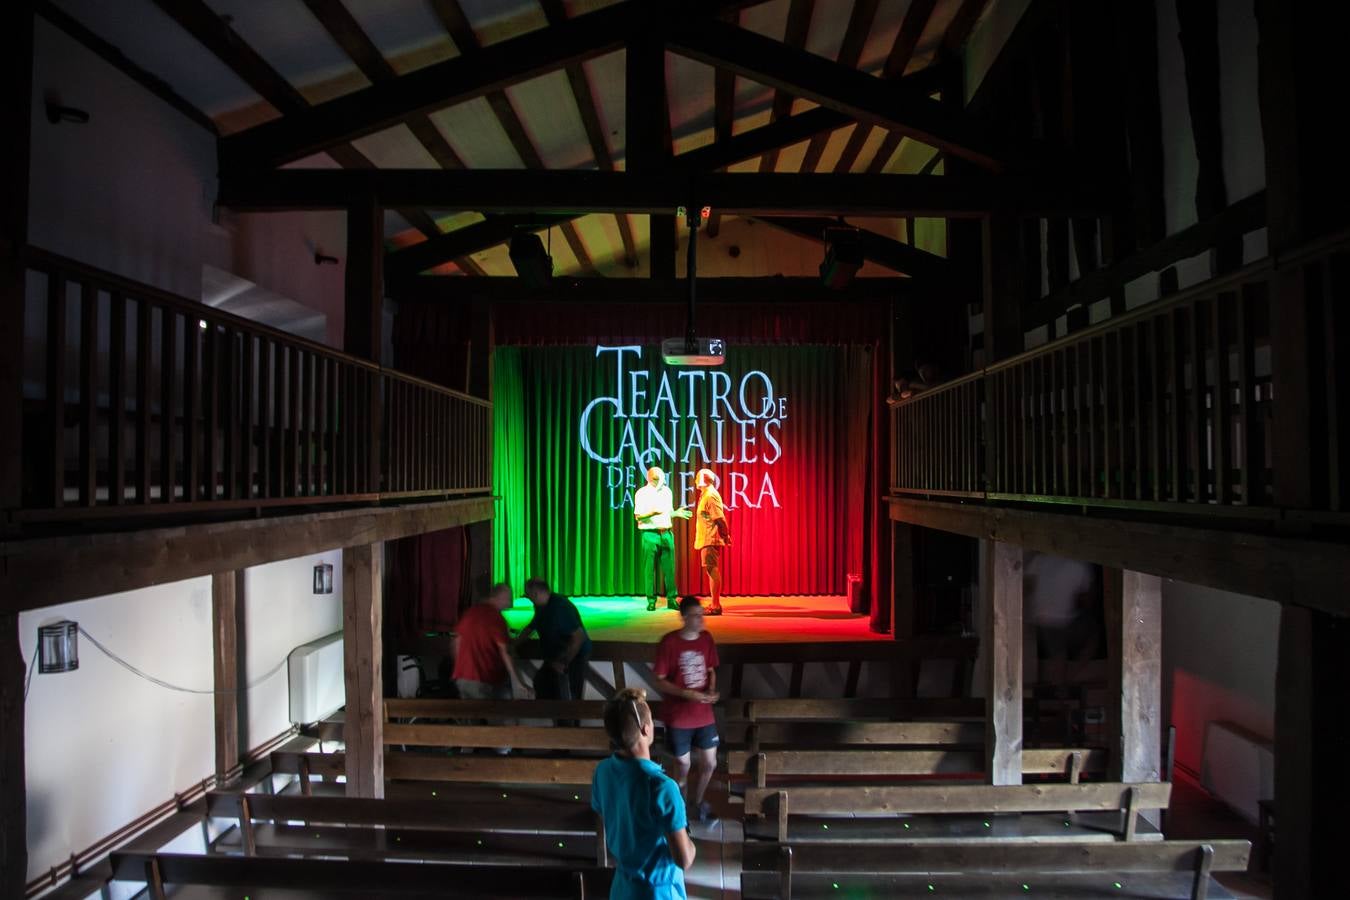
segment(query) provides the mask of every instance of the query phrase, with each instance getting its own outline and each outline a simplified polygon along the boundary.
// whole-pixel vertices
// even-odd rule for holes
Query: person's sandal
[[[646,607],[647,611],[656,611],[656,600],[649,600]]]
[[[710,616],[719,616],[723,614],[723,609],[720,604],[719,605],[707,608],[705,611],[705,615]]]

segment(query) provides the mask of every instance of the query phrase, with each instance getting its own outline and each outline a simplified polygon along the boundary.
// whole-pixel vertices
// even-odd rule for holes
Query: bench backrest
[[[493,748],[498,747],[509,747],[521,749],[576,749],[606,751],[610,749],[610,742],[603,728],[503,725],[455,725],[386,723],[383,730],[384,745]]]
[[[863,720],[906,720],[922,718],[974,718],[982,720],[985,714],[985,701],[979,698],[903,698],[880,699],[841,698],[833,699],[800,698],[771,698],[727,701],[723,706],[727,720],[742,719],[750,721]]]
[[[435,800],[381,799],[254,794],[213,791],[207,794],[207,814],[213,817],[243,818],[246,814],[253,820],[299,821],[309,824],[367,825],[448,831],[505,830],[516,828],[544,829],[552,833],[592,833],[596,830],[594,813],[587,803],[554,799],[509,797],[487,803],[463,804],[448,798],[444,801]]]
[[[745,740],[751,750],[770,745],[825,748],[852,745],[898,746],[902,745],[983,747],[985,730],[982,722],[926,721],[897,722],[883,721],[816,721],[805,722],[777,721],[755,722],[748,725]]]
[[[569,701],[553,700],[472,700],[431,698],[403,699],[390,698],[384,701],[386,720],[406,718],[503,720],[508,719],[577,719],[598,720],[603,717],[604,701],[594,700]]]
[[[1251,846],[1246,840],[1124,842],[1105,843],[978,840],[964,843],[894,841],[863,844],[746,842],[743,848],[742,895],[748,897],[771,896],[791,900],[793,874],[823,874],[858,877],[914,874],[936,882],[944,878],[931,873],[948,872],[947,882],[972,875],[985,876],[1012,874],[1083,874],[1194,872],[1193,897],[1203,897],[1211,871],[1245,871]]]
[[[775,789],[754,787],[746,789],[744,815],[765,815],[777,818],[779,842],[787,842],[788,815],[915,814],[988,814],[1124,810],[1126,816],[1122,836],[1132,840],[1139,810],[1167,809],[1172,785],[1165,783],[1092,783],[1088,784],[984,785],[905,785],[813,786]]]
[[[385,778],[393,780],[513,784],[589,784],[600,759],[447,756],[435,756],[385,751]],[[332,778],[345,774],[345,755],[341,753],[301,753],[278,751],[271,755],[272,772],[276,774],[292,774],[301,776],[301,790],[307,790],[308,776],[317,775]]]
[[[765,786],[768,777],[777,775],[848,776],[909,776],[970,774],[984,772],[984,751],[940,750],[871,750],[845,749],[841,750],[762,750],[756,754],[746,750],[732,750],[727,753],[728,773],[752,776],[759,787]],[[1023,756],[1023,774],[1064,775],[1074,782],[1079,774],[1105,772],[1106,751],[1084,748],[1024,749]]]
[[[321,896],[331,893],[367,892],[383,896],[405,892],[417,894],[445,891],[448,884],[463,895],[494,895],[508,884],[513,897],[565,897],[606,896],[614,870],[591,866],[524,866],[433,863],[412,864],[377,861],[332,860],[206,855],[116,853],[111,856],[115,880],[146,880],[152,899],[165,898],[164,884],[187,884],[247,888],[270,888],[312,891]]]

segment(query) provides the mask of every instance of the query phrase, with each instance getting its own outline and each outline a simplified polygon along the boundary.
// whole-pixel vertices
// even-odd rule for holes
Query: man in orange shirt
[[[701,491],[696,510],[695,548],[700,554],[702,567],[709,577],[711,604],[706,611],[706,615],[722,615],[722,609],[720,601],[722,580],[720,566],[722,548],[731,542],[722,499],[715,485],[717,478],[710,469],[704,468],[698,471],[696,478],[696,487]]]

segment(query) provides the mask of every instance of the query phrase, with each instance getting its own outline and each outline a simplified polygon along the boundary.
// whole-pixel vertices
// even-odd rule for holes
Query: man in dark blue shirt
[[[538,633],[543,656],[534,684],[536,697],[543,699],[583,699],[586,670],[591,650],[591,642],[575,605],[565,596],[552,592],[545,581],[534,577],[525,583],[525,594],[535,606],[535,615],[521,632],[517,640],[522,641],[533,631]]]

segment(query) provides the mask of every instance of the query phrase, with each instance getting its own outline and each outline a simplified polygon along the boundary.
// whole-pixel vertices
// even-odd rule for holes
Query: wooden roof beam
[[[866,260],[923,281],[927,284],[942,285],[950,279],[950,265],[945,258],[864,229],[859,229],[862,253]],[[825,229],[838,226],[842,223],[833,219],[818,217],[788,217],[756,216],[756,220],[823,245]]]
[[[646,172],[479,170],[379,170],[357,171],[288,169],[220,179],[219,203],[240,210],[339,209],[372,195],[381,206],[525,213],[557,212],[575,215],[597,212],[621,212],[668,215],[678,206],[709,205],[743,215],[817,214],[962,218],[997,212],[1028,216],[1097,215],[1113,201],[1113,194],[1092,182],[1029,175],[928,177],[912,175],[700,173],[656,169]]]
[[[783,44],[798,49],[804,47],[814,10],[814,0],[791,0]],[[776,88],[773,98],[770,122],[774,123],[790,114],[794,98],[791,92]],[[764,153],[760,160],[759,171],[763,173],[775,172],[779,153],[779,148],[773,148]]]
[[[539,29],[445,61],[431,65],[222,139],[219,146],[222,171],[239,171],[277,166],[392,126],[417,115],[452,106],[624,47],[631,33],[658,27],[648,3],[629,0],[571,19],[555,27]],[[698,0],[665,13],[671,19],[690,20],[753,4],[760,0]],[[198,0],[156,0],[161,6],[172,7]]]
[[[745,30],[714,21],[702,21],[673,31],[667,41],[670,50],[711,65],[729,68],[738,74],[778,89],[786,90],[868,124],[879,125],[968,160],[994,172],[1004,168],[999,155],[979,136],[973,120],[924,96],[899,89],[896,85]]]
[[[837,65],[856,70],[876,15],[879,0],[856,0],[836,59]],[[830,138],[830,134],[820,134],[811,139],[800,167],[802,172],[814,172],[819,170],[819,161]],[[859,122],[850,137],[849,146],[853,145],[855,138],[860,134],[865,138],[871,127]],[[849,171],[850,166],[836,166],[834,171]]]

